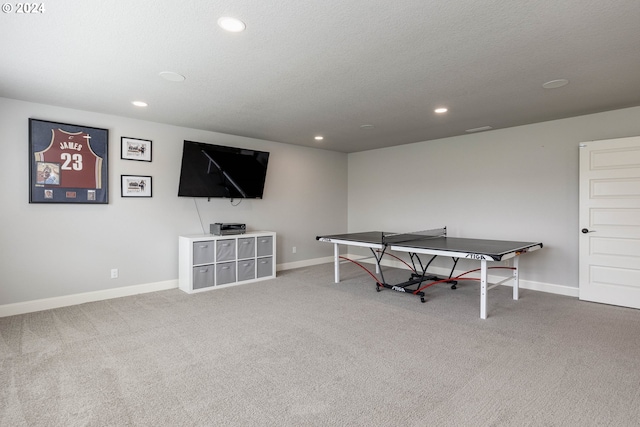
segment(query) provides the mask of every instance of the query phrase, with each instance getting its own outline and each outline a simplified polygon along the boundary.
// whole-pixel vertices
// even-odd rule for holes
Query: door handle
[[[590,230],[586,228],[584,228],[580,231],[584,234],[595,232],[595,230]]]

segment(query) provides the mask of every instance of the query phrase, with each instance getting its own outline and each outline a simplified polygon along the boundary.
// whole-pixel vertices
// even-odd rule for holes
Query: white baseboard
[[[550,293],[579,298],[579,288],[564,285],[552,284],[524,280],[520,279],[519,284],[521,289],[526,289]]]
[[[577,287],[539,282],[530,281],[520,278],[519,285],[520,289],[526,289],[579,298],[579,290]],[[285,270],[328,263],[333,264],[334,259],[332,255],[329,257],[319,258],[290,263],[277,265],[278,270]],[[344,254],[345,257],[356,260],[361,263],[365,263],[371,265],[371,271],[375,273],[375,262],[372,256],[366,256],[354,254]],[[394,260],[383,260],[382,265],[388,267],[407,268],[402,262]],[[429,271],[442,276],[449,276],[450,269],[443,268],[431,267]],[[488,278],[489,282],[496,283],[503,279],[503,277],[494,276],[490,274]],[[506,282],[504,286],[512,286],[510,282]]]
[[[171,280],[167,281],[129,286],[98,291],[70,295],[36,300],[10,304],[0,305],[0,317],[4,317],[52,309],[91,302],[134,295],[151,292],[166,290],[178,287],[178,280]]]
[[[332,263],[334,259],[332,255],[329,257],[319,258],[287,263],[279,264],[276,267],[277,271],[281,271],[311,266],[328,263]]]
[[[152,292],[178,288],[178,279],[166,281],[139,285],[135,285],[110,289],[64,296],[0,305],[0,317],[4,317],[35,312],[86,303]],[[327,257],[315,259],[281,264],[276,265],[277,271],[287,270],[332,262],[334,257]]]
[[[0,305],[0,317],[4,317],[35,312],[86,303],[152,292],[178,288],[178,279],[167,281],[122,287],[98,291],[70,295],[15,303],[10,304]],[[333,257],[328,257],[289,263],[279,264],[276,267],[277,271],[287,270],[320,264],[328,263],[333,261]]]
[[[579,297],[579,288],[563,285],[530,281],[520,278],[519,283],[519,288],[544,292],[573,297]],[[393,260],[382,260],[382,266],[400,268],[407,268],[402,262]],[[435,267],[430,267],[429,272],[438,275],[448,277],[451,269]],[[489,274],[487,279],[491,283],[497,283],[504,279],[504,276],[496,276]],[[358,262],[371,264],[371,271],[375,273],[375,262],[372,257]],[[345,255],[345,257],[353,259],[362,259],[362,255]],[[505,286],[512,287],[512,280],[502,284]],[[330,257],[330,262],[333,262],[333,257]],[[471,275],[468,277],[475,277]],[[459,270],[457,273],[460,274]]]
[[[0,305],[0,317],[4,317],[63,307],[97,301],[177,288],[178,279],[166,281],[104,290],[36,300],[10,304]],[[529,281],[520,279],[520,288],[574,297],[579,297],[579,289],[571,286]],[[276,266],[277,271],[281,271],[323,264],[330,264],[326,268],[333,268],[333,256],[280,264]],[[406,268],[401,262],[384,260],[383,266],[402,268]],[[431,270],[434,274],[449,275],[449,270],[442,268],[432,268]],[[489,275],[489,282],[497,282],[502,278]],[[345,255],[353,259],[363,258],[359,255]],[[373,259],[359,261],[372,264]],[[374,265],[371,271],[375,271]],[[504,286],[510,286],[509,282]]]

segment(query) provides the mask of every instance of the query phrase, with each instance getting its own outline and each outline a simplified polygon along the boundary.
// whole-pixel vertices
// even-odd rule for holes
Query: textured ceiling
[[[315,1],[283,0],[99,1],[57,0],[43,3],[44,13],[20,14],[15,10],[0,14],[0,96],[299,145],[353,152],[465,134],[467,129],[490,125],[495,129],[640,105],[640,0],[448,0],[319,0]],[[246,32],[235,34],[224,32],[215,23],[223,15],[238,17],[247,24]],[[562,78],[569,79],[569,85],[553,90],[542,89],[543,82]],[[185,82],[169,82],[158,75],[164,70],[186,75]],[[150,105],[145,110],[131,106],[133,100],[144,100]],[[445,116],[432,113],[438,105],[450,108]],[[322,142],[313,141],[317,134],[325,136]]]

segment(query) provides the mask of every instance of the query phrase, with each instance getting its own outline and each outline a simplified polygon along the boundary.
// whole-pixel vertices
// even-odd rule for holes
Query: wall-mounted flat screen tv
[[[262,198],[264,189],[269,156],[268,152],[189,141],[184,140],[178,195],[184,197],[229,198]]]

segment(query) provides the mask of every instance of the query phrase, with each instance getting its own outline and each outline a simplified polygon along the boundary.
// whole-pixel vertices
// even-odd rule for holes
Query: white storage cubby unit
[[[274,232],[250,232],[244,234],[219,236],[215,235],[187,235],[179,237],[179,289],[188,293],[194,293],[224,287],[264,280],[276,277],[276,236]]]

